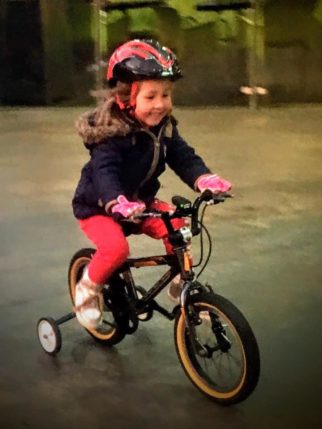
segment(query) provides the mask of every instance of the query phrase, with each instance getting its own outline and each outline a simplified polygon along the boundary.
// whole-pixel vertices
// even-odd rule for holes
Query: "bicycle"
[[[179,361],[190,381],[207,397],[222,405],[231,405],[246,399],[256,387],[260,373],[260,353],[255,336],[245,317],[229,300],[214,292],[210,285],[200,283],[198,278],[209,262],[212,249],[210,234],[203,223],[204,211],[209,205],[221,203],[232,196],[228,193],[213,194],[209,191],[205,191],[192,203],[183,197],[175,196],[172,200],[176,210],[172,213],[151,210],[135,216],[138,220],[150,217],[157,217],[162,219],[166,226],[169,234],[169,240],[173,246],[174,254],[135,258],[129,258],[107,281],[103,290],[103,322],[98,329],[86,330],[97,342],[110,346],[117,344],[127,335],[132,334],[137,330],[139,323],[149,321],[156,311],[174,322],[174,340]],[[58,326],[75,317],[76,313],[72,312],[57,320],[47,317],[40,318],[37,325],[37,331],[41,346],[49,354],[54,355],[61,349],[61,334]],[[91,248],[84,248],[75,253],[70,262],[68,273],[69,294],[74,305],[75,287],[95,251]],[[180,304],[174,306],[171,312],[160,305],[155,298],[179,272],[183,281]],[[170,269],[148,290],[135,284],[131,269],[155,266],[168,265]],[[199,234],[201,238],[201,254],[199,263],[193,267],[189,255],[188,250],[192,237]],[[191,228],[183,227],[175,231],[170,220],[179,217],[191,218]],[[203,235],[205,231],[209,241],[209,250],[206,259],[204,255]],[[194,273],[194,268],[203,264],[198,276]],[[203,211],[199,213],[203,204]]]

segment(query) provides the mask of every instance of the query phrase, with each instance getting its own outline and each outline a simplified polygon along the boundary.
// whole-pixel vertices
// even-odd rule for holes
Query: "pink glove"
[[[117,197],[117,204],[116,204],[111,208],[112,213],[118,213],[127,218],[131,217],[132,215],[137,213],[141,213],[146,207],[144,203],[135,202],[131,202],[127,200],[127,198],[123,195],[121,195]]]
[[[196,187],[202,192],[207,189],[208,189],[214,193],[219,192],[226,192],[230,190],[231,188],[231,183],[226,180],[220,178],[218,175],[214,174],[208,174],[201,176],[197,179],[196,183]]]

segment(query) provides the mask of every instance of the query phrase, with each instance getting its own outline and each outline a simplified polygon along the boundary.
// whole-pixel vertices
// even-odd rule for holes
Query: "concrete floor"
[[[233,182],[235,199],[220,206],[209,208],[206,218],[215,242],[215,252],[203,279],[212,283],[217,291],[233,301],[243,312],[255,331],[261,351],[262,373],[257,389],[246,401],[233,407],[225,408],[215,405],[200,394],[184,375],[175,354],[172,323],[157,315],[112,350],[96,344],[74,320],[62,326],[63,347],[55,359],[45,354],[38,344],[36,322],[42,316],[58,317],[71,310],[66,278],[69,259],[78,248],[90,245],[79,230],[71,212],[70,201],[82,165],[87,159],[87,154],[73,129],[73,121],[84,108],[44,109],[0,109],[1,246],[0,250],[1,284],[0,313],[0,428],[23,429],[80,428],[181,428],[266,429],[320,427],[322,416],[322,310],[322,120],[322,106],[304,106],[252,112],[240,109],[180,109],[176,112],[183,134],[205,158],[212,169]],[[172,192],[190,197],[194,195],[170,171],[164,175],[160,198],[170,199]],[[160,253],[161,243],[143,237],[131,241],[132,254]],[[155,277],[152,271],[137,270],[136,277],[141,284],[149,287]],[[164,293],[159,301],[166,304]]]

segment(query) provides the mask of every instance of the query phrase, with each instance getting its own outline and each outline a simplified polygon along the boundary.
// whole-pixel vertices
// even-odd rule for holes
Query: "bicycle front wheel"
[[[97,329],[86,329],[91,336],[97,341],[106,345],[111,346],[120,342],[125,337],[125,333],[115,320],[113,304],[110,298],[107,299],[109,288],[109,284],[105,284],[103,291],[104,300],[103,315],[103,322]],[[78,251],[71,260],[68,272],[68,281],[70,294],[73,305],[74,305],[75,295],[75,288],[77,283],[82,277],[84,269],[89,263],[96,250],[90,248],[86,248]]]
[[[230,405],[246,399],[254,390],[258,382],[260,371],[260,360],[258,346],[253,331],[243,315],[230,301],[217,294],[204,294],[194,298],[190,308],[189,316],[180,311],[177,315],[174,330],[176,348],[179,360],[187,376],[200,391],[214,401],[223,405]]]

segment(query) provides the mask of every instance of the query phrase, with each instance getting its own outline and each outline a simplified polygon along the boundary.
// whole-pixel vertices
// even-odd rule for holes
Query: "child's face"
[[[134,113],[136,117],[144,126],[151,127],[158,125],[165,116],[169,114],[172,109],[172,82],[164,80],[147,80],[140,83],[140,87],[136,99],[136,105]]]

